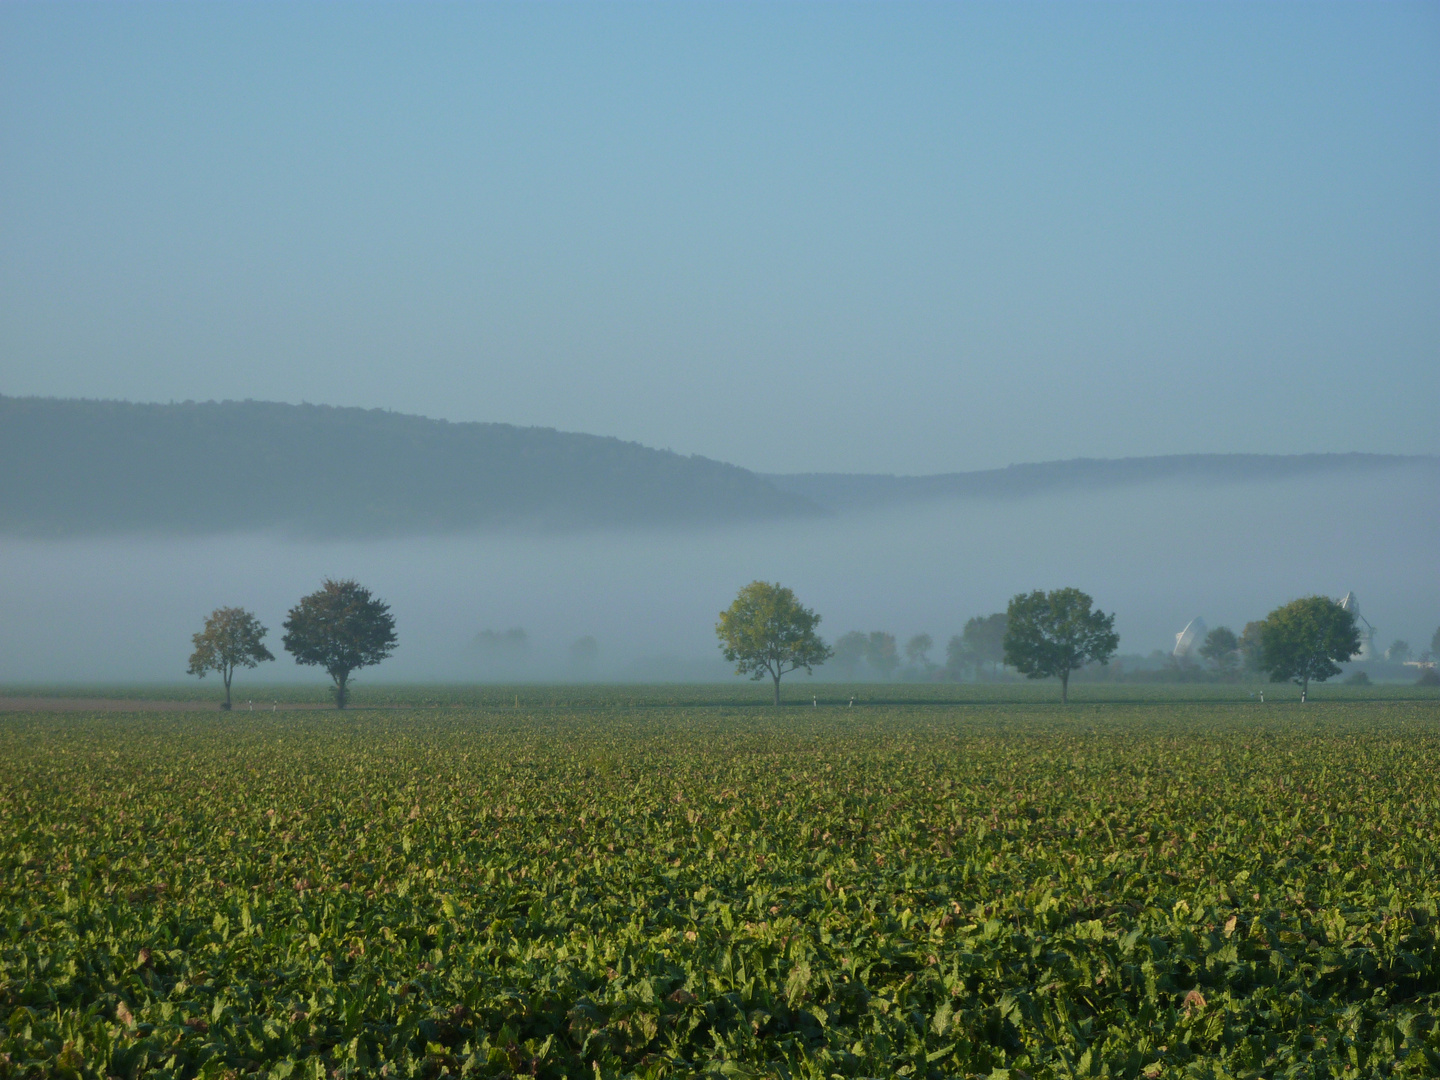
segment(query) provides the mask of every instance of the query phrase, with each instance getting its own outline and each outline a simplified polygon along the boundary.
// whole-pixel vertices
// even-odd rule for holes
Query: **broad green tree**
[[[1107,662],[1118,647],[1118,635],[1113,631],[1114,616],[1093,609],[1093,598],[1078,589],[1063,588],[1046,593],[1038,590],[1013,597],[1007,609],[1007,628],[1004,640],[1004,662],[1033,679],[1059,677],[1062,688],[1062,703],[1068,703],[1068,681],[1071,672],[1093,662]]]
[[[1322,682],[1342,671],[1337,663],[1348,661],[1360,651],[1361,642],[1354,614],[1329,597],[1312,596],[1295,600],[1272,611],[1260,625],[1262,664],[1273,682],[1293,681],[1302,688],[1302,703],[1307,699],[1309,681]]]
[[[1403,664],[1411,659],[1411,648],[1408,642],[1397,638],[1386,651],[1386,659],[1393,663]]]
[[[1210,661],[1223,672],[1229,672],[1234,668],[1239,658],[1240,640],[1228,627],[1218,626],[1209,632],[1199,650],[1199,654]]]
[[[778,584],[756,581],[741,589],[731,607],[720,614],[716,631],[723,654],[728,661],[736,663],[736,672],[758,681],[768,676],[773,680],[775,706],[780,705],[780,683],[783,675],[802,668],[809,672],[831,656],[832,652],[815,632],[822,617],[799,603],[793,591]]]
[[[194,651],[190,658],[187,673],[203,678],[210,670],[219,673],[225,688],[224,710],[231,710],[231,688],[233,676],[237,667],[255,668],[260,662],[276,659],[262,643],[268,631],[253,614],[240,607],[226,607],[215,610],[205,621],[204,629],[192,637]]]
[[[327,578],[320,589],[302,599],[289,613],[284,625],[286,632],[282,640],[285,649],[294,655],[297,664],[323,667],[332,678],[337,710],[345,708],[348,701],[348,680],[354,671],[377,664],[391,655],[397,642],[394,619],[387,604],[375,599],[369,590],[352,580],[335,581]]]

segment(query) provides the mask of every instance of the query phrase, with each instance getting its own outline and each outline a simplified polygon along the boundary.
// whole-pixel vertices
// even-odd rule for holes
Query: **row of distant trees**
[[[321,667],[331,676],[336,708],[344,709],[348,701],[348,682],[354,671],[376,664],[390,656],[397,642],[395,623],[388,606],[355,581],[326,579],[319,590],[302,598],[286,615],[282,644],[298,664]],[[269,631],[251,612],[237,606],[217,609],[206,620],[203,630],[193,636],[194,649],[187,672],[203,679],[212,670],[220,676],[226,691],[222,709],[230,710],[232,678],[238,668],[252,668],[275,658],[263,642]]]
[[[865,676],[886,680],[908,672],[913,676],[959,680],[967,676],[979,679],[987,674],[998,675],[1005,665],[1004,644],[1008,626],[1008,614],[1004,612],[970,618],[961,633],[950,638],[943,664],[934,663],[928,658],[934,642],[929,633],[916,634],[899,650],[894,636],[885,632],[848,632],[836,641],[831,664],[846,678]],[[1267,674],[1263,645],[1264,619],[1247,623],[1239,635],[1224,625],[1210,630],[1197,652],[1208,668],[1223,678]],[[1389,663],[1402,664],[1415,659],[1428,663],[1440,655],[1440,629],[1436,630],[1429,649],[1416,657],[1407,641],[1396,639],[1383,655]],[[1183,667],[1187,660],[1170,661]],[[909,667],[902,667],[902,654]]]
[[[716,630],[725,659],[737,664],[737,673],[773,681],[775,705],[780,703],[780,681],[785,674],[802,669],[808,671],[836,658],[851,669],[862,661],[889,675],[899,663],[894,636],[881,632],[844,634],[832,650],[815,631],[821,616],[800,604],[793,591],[776,583],[756,581],[741,589],[731,607],[720,614]],[[1093,662],[1107,662],[1119,645],[1113,628],[1114,616],[1094,609],[1092,598],[1078,589],[1064,588],[1047,593],[1038,591],[1013,597],[1001,624],[994,615],[969,621],[970,641],[962,634],[950,643],[955,657],[970,658],[999,629],[1003,662],[1032,678],[1059,678],[1064,702],[1071,673]],[[906,651],[912,662],[924,662],[934,642],[924,633],[907,642]]]
[[[1440,657],[1440,629],[1437,629],[1431,640],[1429,649],[1416,656],[1413,652],[1409,642],[1402,639],[1395,639],[1384,654],[1387,661],[1397,664],[1403,664],[1416,660],[1423,662],[1432,662]]]
[[[1067,701],[1071,673],[1093,663],[1108,663],[1118,647],[1113,615],[1097,610],[1090,595],[1074,588],[1016,594],[1004,612],[971,619],[947,646],[947,667],[1005,664],[1032,679],[1059,678],[1062,702]],[[888,677],[900,663],[894,636],[883,632],[844,634],[831,649],[817,633],[820,615],[800,604],[793,591],[776,583],[756,581],[742,588],[715,627],[721,650],[739,674],[772,679],[777,706],[783,675],[836,660],[848,674],[861,661]],[[1246,665],[1269,674],[1273,681],[1295,681],[1305,701],[1311,681],[1322,682],[1342,671],[1338,664],[1354,657],[1361,647],[1354,614],[1326,596],[1297,599],[1272,611],[1264,620],[1248,624],[1240,636],[1221,626],[1209,632],[1199,652],[1218,667]],[[302,598],[286,615],[282,645],[302,665],[320,666],[331,676],[337,709],[346,707],[351,674],[388,658],[396,644],[395,621],[387,606],[354,580],[326,580],[319,590]],[[275,659],[263,642],[268,631],[253,614],[238,606],[214,610],[196,635],[188,672],[201,677],[217,671],[225,687],[224,709],[231,709],[231,687],[235,670]],[[925,666],[934,640],[922,633],[907,641],[905,654],[912,664]],[[523,630],[491,635],[497,645],[523,643]],[[1431,649],[1440,652],[1439,629]],[[581,639],[590,651],[594,639]]]
[[[1227,627],[1218,626],[1210,630],[1197,652],[1217,670],[1223,673],[1230,673],[1242,670],[1254,673],[1266,671],[1263,641],[1265,622],[1248,622],[1239,636]],[[1392,663],[1401,664],[1412,661],[1413,655],[1410,643],[1397,638],[1385,652],[1385,659]],[[1430,661],[1440,656],[1440,627],[1431,638],[1429,650],[1418,657],[1421,661]]]
[[[1091,596],[1074,587],[1047,592],[1037,591],[1012,597],[1005,613],[972,619],[947,649],[947,662],[955,665],[1000,662],[1033,679],[1059,678],[1062,702],[1067,701],[1070,674],[1092,663],[1108,663],[1118,647],[1113,615],[1095,609]],[[816,632],[821,616],[800,604],[793,591],[778,584],[756,581],[741,589],[730,608],[721,613],[716,629],[722,651],[739,673],[773,681],[775,704],[779,704],[782,675],[802,668],[808,672],[832,659],[851,672],[862,662],[884,676],[891,676],[900,663],[894,636],[883,632],[845,634],[830,648]],[[1279,606],[1262,621],[1248,624],[1240,637],[1222,626],[1208,634],[1200,653],[1218,664],[1249,663],[1275,681],[1294,681],[1306,701],[1310,682],[1322,682],[1342,672],[1339,665],[1359,653],[1361,642],[1354,614],[1327,597],[1310,596]],[[924,664],[934,641],[924,634],[912,638],[904,651],[912,663]]]
[[[943,663],[932,662],[930,655],[934,648],[934,639],[926,632],[909,637],[901,650],[894,635],[883,631],[863,632],[851,631],[837,639],[833,649],[832,665],[846,678],[868,676],[888,681],[904,670],[925,677],[942,677],[959,681],[967,672],[978,678],[985,672],[997,672],[1004,664],[1003,644],[1008,624],[1007,612],[969,618],[962,632],[949,638]]]
[[[1006,611],[969,618],[960,634],[953,635],[947,643],[943,663],[930,659],[936,643],[929,633],[914,634],[901,646],[895,635],[884,631],[848,631],[835,641],[827,666],[845,680],[871,678],[886,681],[898,678],[944,679],[953,681],[999,675],[1005,666],[1004,643],[1009,620]],[[1211,630],[1196,653],[1221,677],[1264,674],[1260,637],[1262,621],[1248,622],[1239,636],[1224,625]],[[513,627],[505,631],[482,630],[473,641],[480,654],[493,662],[517,663],[526,657],[530,639],[522,627]],[[598,640],[588,635],[573,641],[568,650],[572,667],[583,671],[598,659]],[[1397,639],[1384,654],[1391,663],[1405,663],[1414,657],[1408,643]],[[1429,650],[1418,655],[1421,661],[1429,661],[1440,649],[1439,628]]]
[[[1196,652],[1215,670],[1222,675],[1231,675],[1242,671],[1252,674],[1259,674],[1265,671],[1263,639],[1264,621],[1252,621],[1245,625],[1240,635],[1225,626],[1218,626],[1210,630]]]

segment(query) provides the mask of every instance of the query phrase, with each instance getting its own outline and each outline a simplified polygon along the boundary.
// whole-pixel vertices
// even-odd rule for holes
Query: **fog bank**
[[[1440,498],[1429,472],[1401,469],[1389,473],[1196,489],[1161,485],[1000,501],[947,501],[816,520],[699,531],[608,531],[558,537],[495,533],[371,542],[297,542],[261,535],[164,540],[0,541],[0,683],[184,680],[191,637],[209,611],[224,604],[248,607],[268,626],[277,662],[237,675],[237,686],[270,681],[323,681],[315,669],[299,668],[279,647],[280,627],[289,606],[326,576],[355,577],[392,605],[401,643],[391,661],[360,673],[361,681],[606,678],[646,680],[724,677],[712,628],[738,587],[756,578],[781,581],[822,614],[827,641],[851,629],[932,634],[938,654],[969,616],[1000,610],[1017,591],[1075,584],[1115,615],[1123,654],[1170,647],[1175,632],[1196,615],[1236,629],[1296,595],[1355,591],[1382,647],[1398,637],[1423,650],[1440,620]]]

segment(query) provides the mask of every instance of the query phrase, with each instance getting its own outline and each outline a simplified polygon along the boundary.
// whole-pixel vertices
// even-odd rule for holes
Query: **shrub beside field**
[[[0,724],[0,1076],[681,1075],[1053,1076],[1434,1075],[1440,1066],[1437,864],[1440,860],[1440,711],[1431,703],[1282,706],[1171,705],[786,710],[608,708],[417,713],[71,717],[11,715]]]

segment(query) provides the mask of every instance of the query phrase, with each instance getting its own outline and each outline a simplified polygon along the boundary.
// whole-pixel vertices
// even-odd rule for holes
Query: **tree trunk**
[[[342,710],[346,707],[348,700],[348,692],[347,688],[348,672],[344,672],[335,676],[335,685],[336,708]]]
[[[231,696],[231,683],[233,676],[233,667],[227,667],[222,669],[222,674],[225,690],[225,699],[222,709],[228,711],[232,709]]]
[[[781,676],[778,674],[773,674],[774,690],[774,706],[779,707],[780,705],[780,680]]]
[[[1067,669],[1061,673],[1062,687],[1062,705],[1068,705],[1068,680],[1070,671]]]

